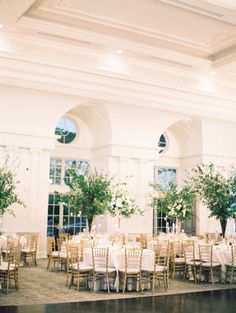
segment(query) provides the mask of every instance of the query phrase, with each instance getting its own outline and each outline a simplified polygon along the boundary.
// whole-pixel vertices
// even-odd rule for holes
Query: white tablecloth
[[[7,245],[7,235],[1,235],[0,238],[0,249],[4,249],[2,250],[6,249]],[[27,240],[28,239],[23,236],[21,236],[20,239],[20,241],[19,241],[22,246],[26,245],[27,241]],[[13,235],[12,238],[13,242],[17,243],[19,239],[20,238],[16,235]]]

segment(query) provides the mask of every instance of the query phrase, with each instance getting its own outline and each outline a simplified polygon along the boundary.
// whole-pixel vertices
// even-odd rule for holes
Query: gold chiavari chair
[[[179,274],[180,275],[185,273],[185,260],[183,250],[183,242],[180,240],[176,241],[173,241],[170,245],[170,274],[173,279],[175,278],[175,275],[177,271]]]
[[[19,288],[19,277],[18,273],[20,260],[21,252],[21,245],[17,243],[18,244],[15,244],[11,245],[5,257],[5,261],[1,261],[0,268],[0,280],[2,288],[6,290],[6,293],[8,293],[12,282],[13,280],[15,289],[18,290]]]
[[[22,247],[21,253],[21,257],[23,261],[23,266],[29,265],[30,263],[35,265],[36,267],[37,265],[37,254],[38,238],[38,234],[29,234],[27,238],[27,243],[26,245]]]
[[[110,267],[109,264],[109,248],[100,248],[92,247],[92,252],[93,268],[93,272],[92,289],[94,292],[95,288],[95,282],[99,280],[105,279],[106,284],[108,292],[109,295],[110,293],[110,286],[111,280],[115,281],[116,271],[115,267]]]
[[[226,263],[226,269],[225,282],[228,282],[229,279],[230,285],[231,285],[233,281],[234,276],[236,276],[236,244],[231,244],[231,261],[230,263]]]
[[[132,248],[125,248],[125,267],[119,269],[119,275],[122,282],[123,288],[123,293],[125,292],[126,288],[127,279],[129,278],[134,279],[139,283],[139,288],[141,292],[143,292],[142,277],[141,267],[142,265],[142,259],[143,251],[142,249]]]
[[[84,253],[85,249],[92,249],[90,248],[94,247],[94,241],[90,239],[81,239],[80,246],[81,254],[80,252],[81,257],[81,261],[83,261],[84,257]]]
[[[2,249],[2,253],[1,251],[3,259],[5,262],[5,259],[10,250],[10,248],[18,242],[13,236],[12,234],[8,234],[7,237],[6,243]]]
[[[77,284],[77,290],[80,290],[81,284],[82,283],[85,288],[89,288],[89,282],[91,283],[93,275],[93,266],[91,266],[82,261],[80,261],[81,259],[81,250],[79,246],[68,245],[67,270],[67,280],[68,286],[70,289],[75,282],[76,280]]]
[[[71,235],[67,233],[59,233],[58,238],[58,240],[62,242],[66,242],[72,239],[72,235]]]
[[[187,241],[183,243],[183,247],[185,262],[185,279],[189,279],[193,277],[194,281],[197,282],[200,270],[200,263],[199,259],[196,259],[195,254],[195,245],[193,240],[193,242],[189,241],[190,242]]]
[[[211,278],[212,285],[214,285],[214,274],[218,274],[220,282],[221,282],[222,265],[220,263],[214,262],[213,257],[213,246],[211,245],[205,244],[207,245],[199,245],[200,268],[200,272],[199,270],[200,276],[200,281],[202,277],[203,274],[204,276],[206,281],[209,281],[209,275]]]
[[[60,250],[58,250],[58,244],[57,244],[54,236],[49,236],[51,237],[47,237],[47,258],[48,256],[47,270],[50,270],[53,264],[53,268],[57,270],[59,270],[60,264]]]
[[[166,292],[169,286],[169,277],[170,247],[165,245],[161,245],[155,244],[153,248],[154,252],[154,260],[153,267],[148,270],[146,269],[142,271],[142,282],[145,283],[150,283],[152,291],[154,294],[156,282],[157,280],[160,287],[160,282],[163,282],[164,288]]]
[[[170,251],[170,246],[168,245],[157,245],[155,248],[155,261],[154,276],[152,288],[152,289],[154,293],[155,284],[155,280],[157,280],[160,286],[160,282],[163,281],[163,282],[165,290],[166,292],[169,287],[169,271]]]
[[[147,248],[147,243],[146,234],[141,233],[138,239],[140,241],[141,245],[142,248],[145,249]]]

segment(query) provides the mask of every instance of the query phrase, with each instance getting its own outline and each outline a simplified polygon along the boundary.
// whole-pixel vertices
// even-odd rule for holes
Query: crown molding
[[[94,24],[106,26],[115,29],[124,30],[122,31],[148,36],[162,40],[187,46],[196,49],[205,51],[210,48],[208,45],[199,43],[192,40],[187,40],[176,36],[163,33],[159,31],[154,31],[147,27],[143,27],[122,21],[117,21],[117,19],[109,18],[106,16],[101,16],[80,10],[76,9],[73,1],[60,1],[55,0],[50,6],[46,1],[45,6],[43,3],[35,10],[28,15],[42,19],[45,15],[45,13],[50,13],[50,19],[53,19],[53,16],[57,14],[66,17],[70,19],[73,18],[78,21],[80,20],[89,22]]]

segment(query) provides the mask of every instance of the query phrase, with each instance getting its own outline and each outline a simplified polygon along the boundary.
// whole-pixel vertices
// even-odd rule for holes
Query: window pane
[[[176,182],[177,178],[177,170],[174,168],[163,168],[155,167],[154,170],[154,181],[159,184],[163,188],[167,191],[169,187],[169,183],[172,181]],[[154,213],[154,218],[157,218],[157,233],[160,232],[164,232],[168,231],[166,229],[167,221],[166,216],[161,210],[157,210],[157,214],[155,215]],[[168,220],[170,226],[171,223],[172,222]],[[154,224],[155,226],[155,221]]]
[[[88,167],[88,162],[85,160],[66,160],[65,163],[65,167],[66,171],[68,169],[74,168],[77,172],[78,175],[82,175],[85,174],[86,171]]]
[[[63,225],[68,225],[68,217],[63,217]]]
[[[54,206],[50,205],[48,207],[48,214],[52,215],[53,213],[53,207]]]
[[[63,213],[64,215],[68,215],[69,213],[68,207],[67,206],[63,206]]]
[[[54,209],[54,213],[55,215],[59,215],[59,213],[60,207],[57,205],[55,205]]]
[[[159,153],[161,153],[167,149],[167,142],[166,138],[164,134],[162,134],[159,139],[158,144]]]
[[[54,216],[54,225],[59,225],[59,216]]]
[[[52,227],[48,227],[47,232],[47,236],[53,236],[53,231]]]
[[[62,117],[64,118],[61,118],[56,127],[55,132],[55,133],[57,137],[57,141],[64,144],[68,144],[72,142],[76,138],[77,132],[77,130],[74,122],[68,118],[66,117]]]
[[[54,197],[53,196],[51,193],[49,196],[49,203],[52,204],[53,202]]]
[[[69,222],[69,224],[73,225],[74,223],[74,217],[70,217]]]
[[[52,225],[53,223],[53,217],[52,216],[48,216],[48,225]]]
[[[58,177],[54,178],[54,180],[55,184],[60,185],[61,183],[61,178],[59,177]]]

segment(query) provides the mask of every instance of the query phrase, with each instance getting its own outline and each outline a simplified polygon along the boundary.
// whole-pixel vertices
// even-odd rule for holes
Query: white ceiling
[[[122,49],[124,60],[130,64],[129,70],[137,64],[142,64],[146,71],[155,66],[164,69],[189,73],[193,72],[197,75],[207,71],[216,71],[219,85],[226,86],[228,82],[236,88],[236,0],[230,0],[130,0],[58,0],[0,0],[0,23],[4,26],[0,31],[0,57],[10,60],[29,60],[35,64],[44,64],[69,68],[77,65],[86,69],[107,70],[100,62],[104,56],[113,53],[118,49]]]

